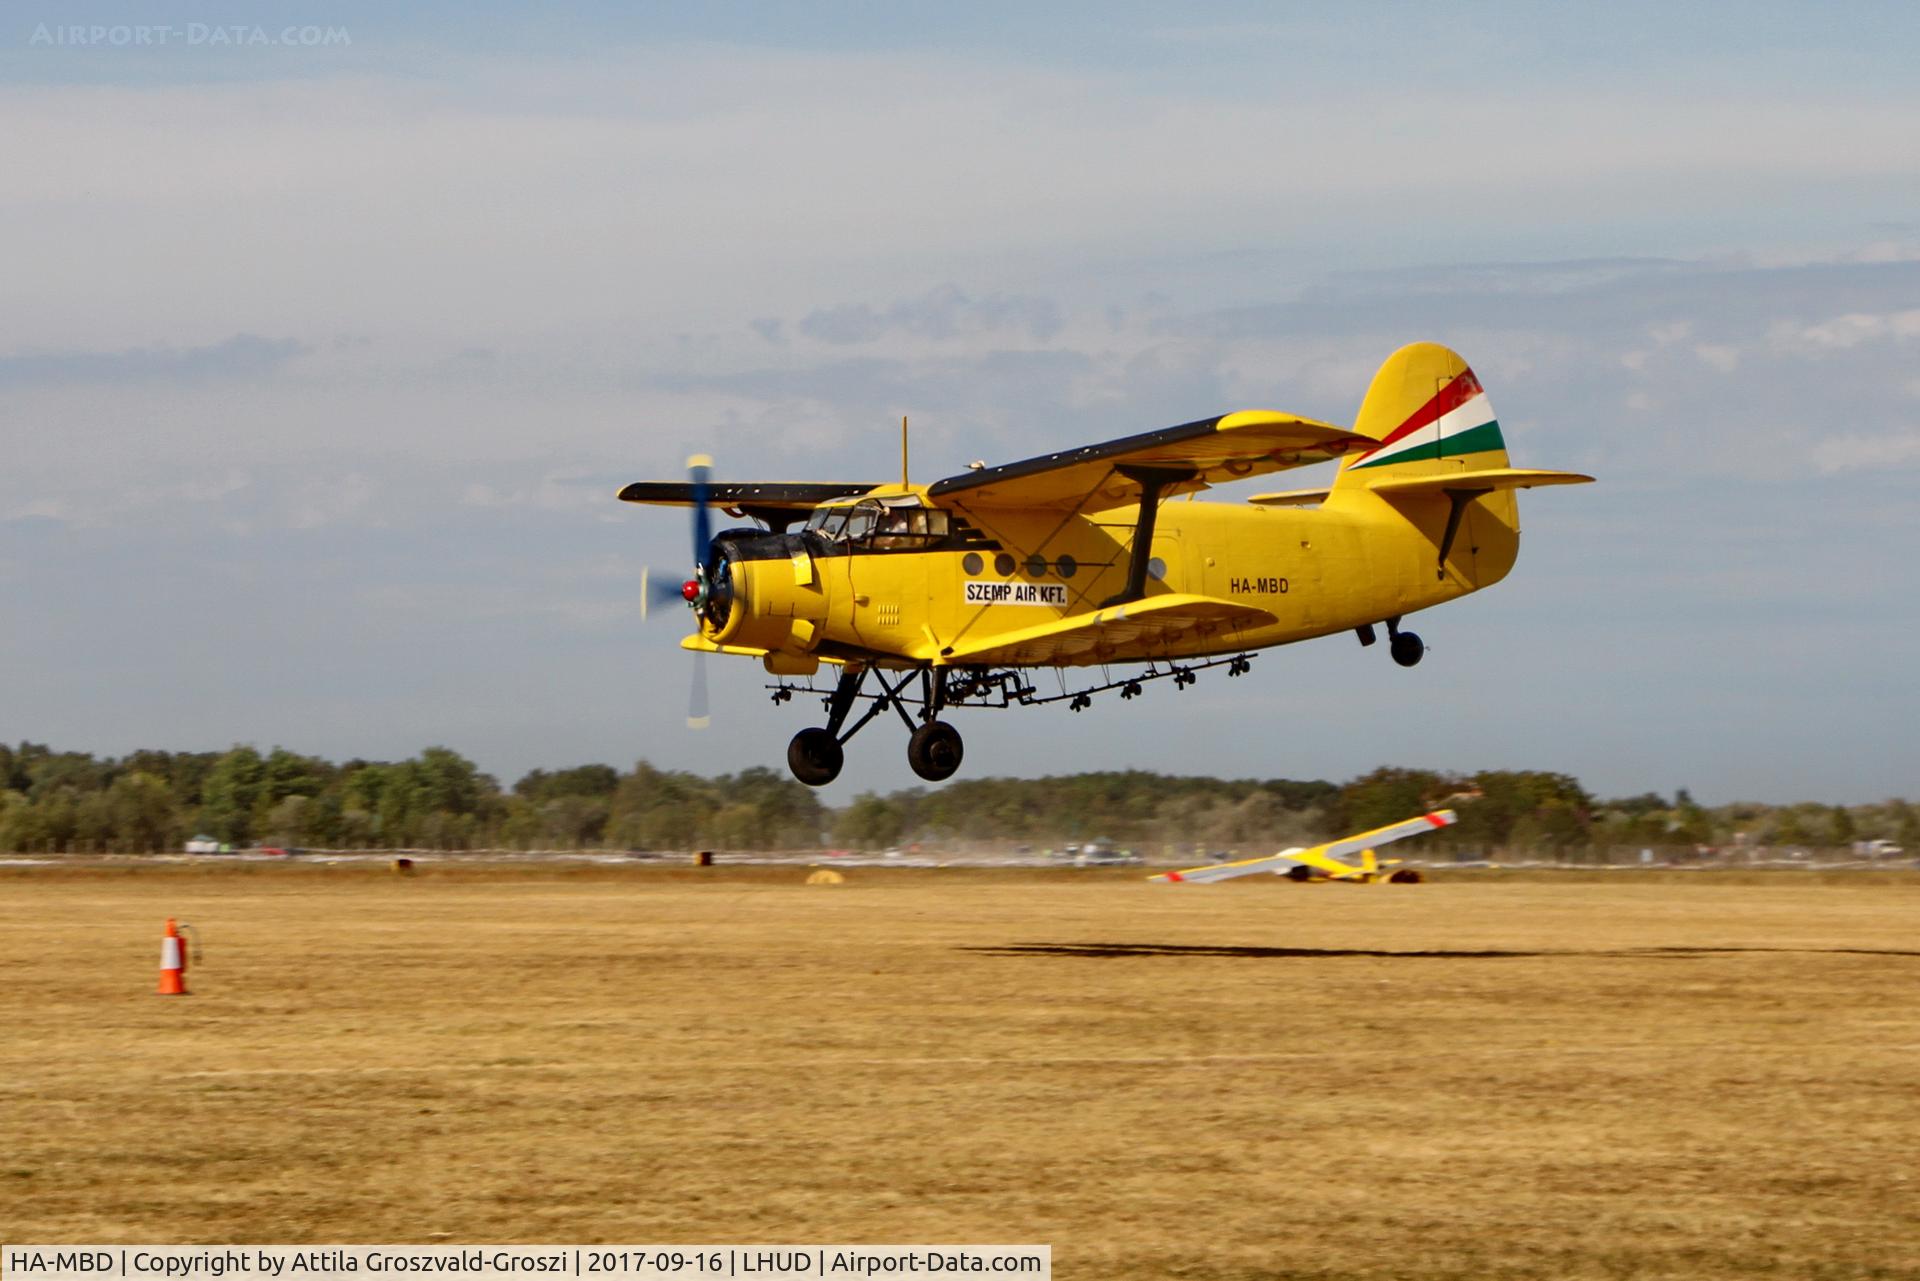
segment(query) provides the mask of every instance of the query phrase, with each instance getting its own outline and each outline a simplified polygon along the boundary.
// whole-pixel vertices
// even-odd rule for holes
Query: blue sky
[[[683,730],[686,666],[673,626],[642,627],[633,604],[641,565],[679,569],[686,534],[674,517],[612,502],[621,482],[670,475],[699,447],[731,478],[887,478],[898,415],[913,415],[917,478],[1252,406],[1348,421],[1378,360],[1415,338],[1449,342],[1480,371],[1520,464],[1590,470],[1601,485],[1526,495],[1521,563],[1502,586],[1419,620],[1432,654],[1409,673],[1339,637],[1267,653],[1249,678],[1104,708],[965,716],[969,775],[1111,767],[1340,779],[1382,763],[1565,769],[1605,794],[1687,786],[1703,799],[1920,797],[1912,656],[1920,533],[1911,491],[1920,467],[1920,20],[1910,6],[1613,8],[1606,19],[1515,5],[1298,7],[562,6],[531,17],[481,8],[150,4],[86,16],[17,10],[0,29],[0,238],[0,735],[99,751],[276,743],[333,756],[394,756],[446,742],[510,781],[528,767],[641,758],[710,772],[779,761],[804,708],[768,706],[752,664],[714,664],[715,728]],[[829,800],[910,783],[895,734],[860,737]],[[190,42],[191,23],[343,28],[329,46]],[[78,22],[176,29],[166,46],[35,39]]]

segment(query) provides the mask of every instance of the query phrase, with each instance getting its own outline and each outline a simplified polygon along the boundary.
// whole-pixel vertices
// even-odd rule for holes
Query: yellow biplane
[[[1026,706],[1065,701],[1076,712],[1106,691],[1135,698],[1145,682],[1169,677],[1181,689],[1210,667],[1241,676],[1258,649],[1350,630],[1367,646],[1384,625],[1394,661],[1411,668],[1425,651],[1403,617],[1499,582],[1515,563],[1519,534],[1515,489],[1590,481],[1587,475],[1509,467],[1502,432],[1479,381],[1458,354],[1427,342],[1396,351],[1374,376],[1352,429],[1276,411],[1242,411],[914,485],[900,483],[717,483],[699,455],[686,482],[636,482],[619,491],[621,500],[693,509],[693,576],[645,577],[643,603],[685,600],[696,625],[684,648],[761,659],[777,703],[801,692],[824,695],[827,724],[799,731],[787,749],[793,775],[817,787],[840,774],[846,740],[891,708],[907,727],[909,765],[930,782],[950,777],[962,762],[962,738],[942,714],[956,708]],[[1328,487],[1255,494],[1240,504],[1192,501],[1200,490],[1293,468],[1339,461]],[[697,666],[689,724],[705,724],[705,670]],[[1028,678],[1034,668],[1061,668],[1060,692],[1043,692]],[[711,533],[712,506],[757,525]],[[830,688],[811,684],[823,662],[840,668]],[[1086,678],[1070,689],[1067,668]]]
[[[1291,848],[1270,856],[1162,873],[1147,878],[1161,883],[1201,884],[1258,874],[1282,875],[1297,881],[1326,880],[1362,883],[1417,883],[1423,878],[1413,869],[1392,870],[1401,860],[1379,860],[1375,853],[1377,846],[1444,828],[1458,821],[1454,810],[1441,810],[1317,846]],[[1359,854],[1358,863],[1345,862],[1346,855]]]

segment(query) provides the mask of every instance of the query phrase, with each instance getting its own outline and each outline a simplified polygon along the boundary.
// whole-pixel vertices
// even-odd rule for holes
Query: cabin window
[[[950,529],[950,518],[946,511],[916,507],[889,507],[873,502],[864,502],[850,507],[816,508],[806,526],[830,542],[843,542],[858,547],[876,550],[914,550],[927,548],[947,539]]]
[[[880,510],[870,545],[877,550],[916,550],[928,548],[945,539],[949,531],[949,518],[945,511],[914,507],[893,507]]]

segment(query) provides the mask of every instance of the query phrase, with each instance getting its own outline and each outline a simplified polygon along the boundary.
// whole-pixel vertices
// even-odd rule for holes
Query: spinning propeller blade
[[[710,723],[706,671],[706,652],[695,651],[687,724],[690,729],[699,730],[707,728]]]
[[[650,567],[643,567],[641,582],[641,613],[643,621],[650,619],[654,610],[669,606],[685,607],[686,603],[678,575],[663,572],[657,573]]]
[[[656,609],[674,604],[698,610],[704,598],[706,587],[705,571],[712,540],[711,510],[709,501],[712,459],[703,453],[688,458],[689,479],[692,487],[692,537],[694,558],[692,575],[684,578],[672,572],[643,568],[641,583],[641,611],[643,620],[650,619]],[[704,729],[710,724],[705,652],[695,650],[687,725],[693,729]]]
[[[689,478],[692,485],[693,509],[693,541],[694,563],[697,567],[706,565],[711,541],[711,520],[709,502],[709,486],[711,475],[712,458],[703,454],[696,454],[688,458]]]

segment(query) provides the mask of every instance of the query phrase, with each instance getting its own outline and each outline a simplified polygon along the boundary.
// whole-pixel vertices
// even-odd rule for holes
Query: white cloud
[[[296,530],[310,530],[346,522],[382,524],[385,517],[371,507],[379,490],[372,478],[357,472],[348,472],[301,482],[293,489],[285,514],[285,522]]]
[[[9,520],[40,519],[68,522],[75,518],[75,507],[64,499],[57,497],[42,497],[17,503],[7,510],[5,518]]]
[[[1842,350],[1866,343],[1889,339],[1906,340],[1920,337],[1920,309],[1883,313],[1847,313],[1810,325],[1782,321],[1774,326],[1770,337],[1776,349],[1806,355],[1824,351]]]
[[[1742,354],[1738,347],[1727,344],[1708,344],[1698,344],[1694,349],[1695,355],[1705,364],[1723,373],[1730,373],[1739,366]]]
[[[1888,470],[1920,465],[1920,427],[1874,435],[1850,433],[1830,438],[1811,451],[1814,463],[1821,475],[1832,475],[1863,470]]]
[[[1,94],[13,161],[0,176],[0,235],[42,251],[12,266],[13,322],[0,321],[0,345],[219,340],[238,314],[251,330],[309,339],[370,325],[448,334],[574,331],[638,316],[655,323],[803,311],[824,299],[899,294],[964,274],[971,290],[1023,292],[1022,279],[1150,254],[1277,246],[1304,267],[1324,262],[1329,245],[1392,244],[1417,225],[1421,253],[1433,258],[1540,221],[1629,220],[1738,207],[1756,182],[1793,204],[1832,199],[1838,183],[1877,183],[1890,195],[1914,192],[1920,169],[1908,135],[1915,102],[1748,94],[1691,98],[1682,88],[1572,86],[1551,97],[1495,87],[1393,88],[1338,102],[1279,76],[1250,92],[1142,86],[1125,73],[1002,65],[917,53],[834,54],[685,46],[575,62],[468,63],[438,77],[358,75],[293,81],[129,87],[17,85]],[[1471,139],[1472,162],[1433,139]]]

